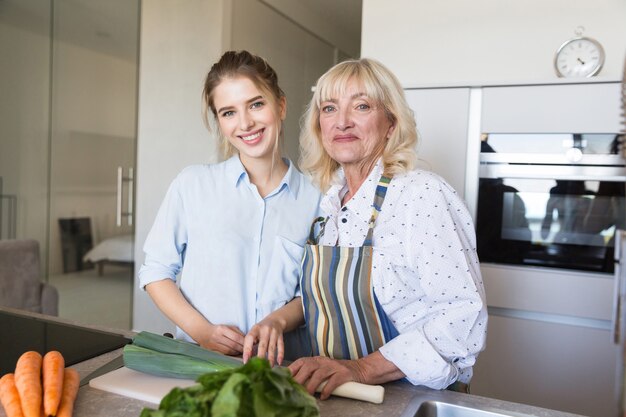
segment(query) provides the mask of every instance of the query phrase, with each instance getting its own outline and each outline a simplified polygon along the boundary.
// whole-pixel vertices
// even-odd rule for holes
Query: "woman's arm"
[[[304,323],[304,316],[301,301],[301,297],[297,297],[277,310],[271,313],[258,323],[251,328],[249,332],[245,337],[243,348],[243,360],[245,364],[252,355],[254,345],[257,344],[257,356],[263,357],[267,357],[273,367],[275,357],[277,364],[281,364],[284,358],[284,348],[283,333],[289,331],[293,330]]]
[[[356,360],[336,360],[325,357],[300,358],[292,363],[289,367],[296,382],[304,385],[309,393],[313,394],[323,381],[327,382],[321,392],[321,400],[326,399],[339,386],[347,382],[352,381],[368,384],[380,384],[400,379],[405,377],[404,373],[391,362],[384,358],[380,352],[377,351],[367,356]]]
[[[240,355],[243,351],[244,335],[236,326],[216,325],[211,323],[187,301],[174,281],[170,279],[164,279],[150,283],[146,286],[146,290],[160,310],[173,322],[201,346],[214,351],[229,355]]]

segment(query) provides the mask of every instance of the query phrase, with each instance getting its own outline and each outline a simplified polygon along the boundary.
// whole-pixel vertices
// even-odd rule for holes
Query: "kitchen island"
[[[576,415],[567,413],[465,394],[448,391],[436,391],[421,387],[417,387],[405,382],[385,383],[385,396],[383,404],[374,404],[336,397],[332,397],[325,401],[318,401],[322,416],[361,417],[395,417],[413,417],[420,404],[424,401],[453,404],[457,406],[479,410],[486,410],[498,413],[489,416],[501,416],[572,417]],[[156,405],[96,389],[85,384],[80,389],[75,405],[74,417],[138,417],[144,407],[156,408]],[[69,366],[78,371],[81,379],[108,362],[121,355],[122,349],[118,348]],[[64,323],[74,326],[78,324],[56,318],[0,307],[0,311],[29,316],[36,320],[44,320],[56,323]],[[126,337],[132,337],[132,332],[89,326],[83,326],[86,329],[100,330]],[[0,410],[0,417],[6,417],[4,410]],[[437,416],[431,413],[419,415]],[[454,414],[460,416],[464,414]]]

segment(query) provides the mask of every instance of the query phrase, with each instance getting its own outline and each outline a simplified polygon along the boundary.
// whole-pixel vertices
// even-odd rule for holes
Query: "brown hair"
[[[266,60],[247,51],[227,51],[211,68],[205,80],[203,92],[203,114],[207,127],[212,130],[211,126],[218,126],[216,110],[214,103],[214,92],[217,86],[225,79],[231,79],[239,77],[245,77],[249,79],[273,106],[278,120],[280,120],[278,112],[278,104],[285,95],[278,83],[278,78],[276,73]],[[220,132],[220,147],[223,158],[227,158],[235,154],[236,150]],[[278,126],[278,137],[282,132],[282,126]],[[275,141],[277,147],[279,137]]]

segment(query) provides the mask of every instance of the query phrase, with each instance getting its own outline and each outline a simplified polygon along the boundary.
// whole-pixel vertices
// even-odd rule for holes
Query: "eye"
[[[264,101],[257,101],[253,103],[252,103],[250,107],[252,109],[257,109],[262,107],[266,104],[265,103]]]
[[[369,110],[371,108],[369,104],[365,103],[359,103],[361,104],[357,104],[356,109],[359,110]]]
[[[234,115],[234,111],[230,110],[229,110],[221,113],[221,117],[226,118],[230,117]]]
[[[334,111],[335,111],[335,106],[331,105],[325,105],[324,107],[323,105],[321,109],[322,113],[330,113]]]

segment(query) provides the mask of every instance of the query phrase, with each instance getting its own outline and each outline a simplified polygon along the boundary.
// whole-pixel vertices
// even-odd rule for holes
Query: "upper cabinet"
[[[481,131],[487,133],[501,132],[512,133],[616,133],[622,131],[620,109],[621,90],[619,82],[589,82],[591,83],[571,84],[542,85],[483,87]]]
[[[405,92],[408,103],[414,113],[419,134],[418,153],[420,167],[434,172],[440,175],[463,197],[465,185],[470,97],[470,88],[427,88],[406,90]]]

